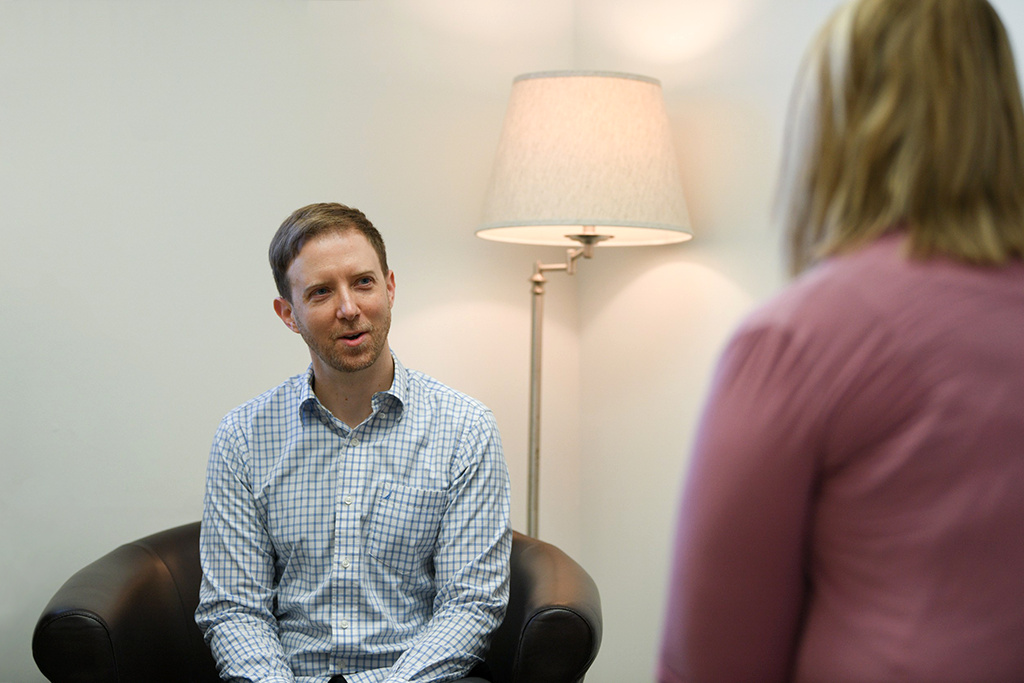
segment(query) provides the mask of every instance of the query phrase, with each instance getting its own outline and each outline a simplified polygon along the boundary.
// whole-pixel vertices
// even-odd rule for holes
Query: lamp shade
[[[480,225],[476,232],[480,238],[525,244],[579,246],[566,235],[578,234],[591,225],[596,233],[610,237],[598,246],[632,246],[667,244],[689,240],[692,236],[670,129],[659,81],[642,76],[605,72],[556,72],[528,73],[515,78]]]

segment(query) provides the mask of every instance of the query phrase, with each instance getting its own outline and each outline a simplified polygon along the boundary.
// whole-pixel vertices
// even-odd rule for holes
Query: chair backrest
[[[107,681],[114,683],[217,683],[219,679],[213,660],[192,617],[197,606],[201,573],[199,558],[199,522],[160,532],[119,548],[74,574],[51,599],[37,624],[33,639],[33,656],[42,673],[52,682]],[[575,683],[581,680],[597,654],[601,638],[600,598],[595,583],[579,565],[553,545],[514,533],[511,563],[510,603],[506,618],[495,634],[486,662],[494,683]]]

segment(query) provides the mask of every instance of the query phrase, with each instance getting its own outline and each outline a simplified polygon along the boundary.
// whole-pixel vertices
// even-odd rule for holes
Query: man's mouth
[[[342,335],[339,338],[346,346],[356,346],[360,344],[366,335],[366,332],[353,332],[353,333]]]

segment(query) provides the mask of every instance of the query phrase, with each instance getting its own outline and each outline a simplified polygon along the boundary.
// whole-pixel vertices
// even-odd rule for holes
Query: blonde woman
[[[662,683],[799,681],[856,682],[1024,681],[1024,112],[1008,38],[996,13],[985,0],[862,0],[839,9],[810,51],[794,97],[780,195],[797,281],[743,323],[723,354],[698,435],[680,513],[659,674]]]

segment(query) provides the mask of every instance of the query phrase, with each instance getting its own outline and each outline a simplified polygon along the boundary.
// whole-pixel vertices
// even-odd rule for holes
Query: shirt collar
[[[376,393],[372,398],[372,409],[374,413],[387,405],[388,397],[394,400],[398,410],[402,411],[407,400],[409,388],[409,376],[408,371],[391,350],[394,367],[394,375],[392,384],[389,389]],[[305,374],[304,381],[300,381],[299,392],[299,399],[300,405],[304,406],[310,403],[320,406],[319,402],[313,390],[313,382],[314,376],[312,363],[310,363]]]
[[[318,401],[313,390],[313,380],[314,376],[312,363],[310,363],[305,374],[303,381],[299,382],[299,395],[300,405],[303,406],[310,402],[317,403]]]
[[[391,387],[385,391],[379,392],[372,397],[372,408],[375,413],[380,409],[387,405],[386,400],[393,401],[400,414],[403,409],[407,401],[409,380],[408,371],[392,350],[391,354],[394,365],[394,375]]]

